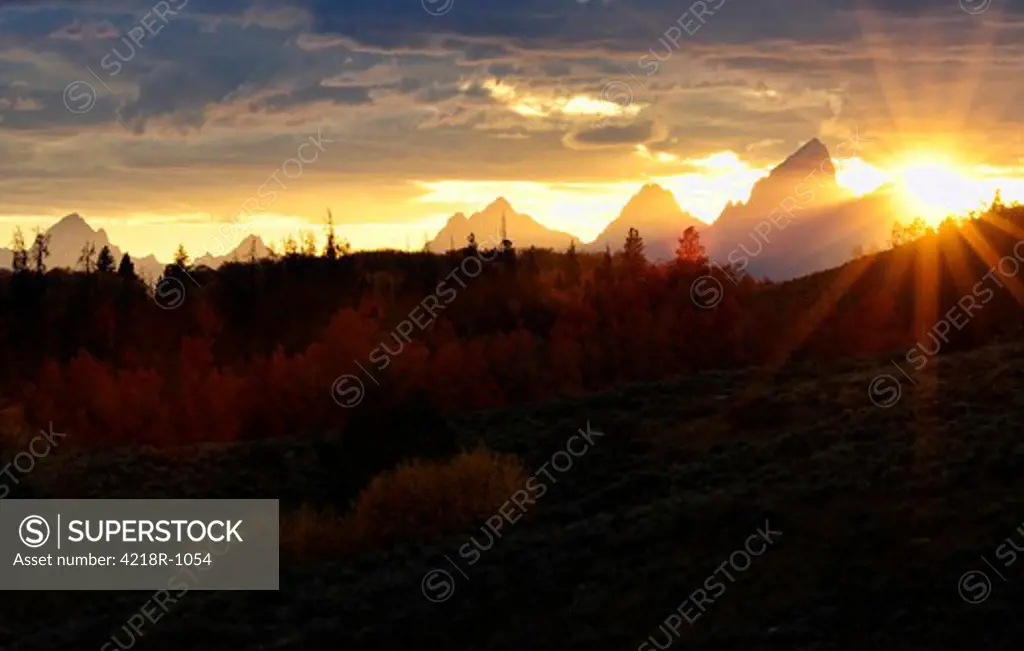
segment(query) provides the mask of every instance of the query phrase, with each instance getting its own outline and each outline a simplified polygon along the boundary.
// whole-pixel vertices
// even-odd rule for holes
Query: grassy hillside
[[[634,385],[587,398],[463,416],[451,422],[461,445],[517,454],[532,474],[588,422],[603,435],[564,472],[553,471],[547,492],[472,565],[458,551],[480,529],[471,529],[430,545],[406,545],[352,557],[284,564],[280,593],[187,593],[156,624],[146,623],[138,649],[434,648],[457,649],[649,649],[669,643],[692,649],[1000,649],[1019,644],[1016,608],[1024,594],[1024,565],[1004,567],[994,551],[1009,538],[1024,547],[1024,534],[1014,532],[1024,519],[1024,398],[1018,388],[1024,377],[1024,343],[1011,341],[933,360],[889,410],[871,404],[867,387],[876,374],[893,372],[884,360],[850,361],[826,368],[813,365],[702,374],[677,381]],[[35,494],[60,497],[282,496],[285,508],[330,500],[334,443],[278,441],[187,450],[174,456],[146,451],[48,457],[32,477]],[[124,644],[129,638],[120,628],[152,593],[3,594],[0,647],[17,650],[98,648],[116,632]],[[673,619],[679,633],[659,626],[764,524],[783,534],[731,580],[703,613],[687,605],[692,621]],[[957,589],[962,575],[971,570],[988,571],[993,591],[982,603],[967,603]],[[455,590],[440,604],[423,597],[423,577],[434,568],[449,571]],[[984,554],[1006,578],[997,577],[980,558]],[[965,594],[976,598],[977,576]]]

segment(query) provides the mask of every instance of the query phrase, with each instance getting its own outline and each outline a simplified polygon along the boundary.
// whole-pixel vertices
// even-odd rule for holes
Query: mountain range
[[[844,263],[854,248],[871,249],[887,241],[895,217],[899,214],[890,185],[858,198],[836,182],[835,167],[825,144],[813,138],[754,184],[747,202],[729,203],[714,222],[708,225],[684,210],[670,191],[656,184],[645,184],[625,205],[619,215],[590,243],[582,243],[573,235],[546,227],[527,214],[517,212],[503,196],[469,217],[460,212],[451,217],[427,246],[435,252],[464,247],[471,232],[480,246],[496,246],[506,234],[520,249],[531,246],[564,250],[573,242],[586,251],[620,250],[631,228],[637,228],[644,241],[646,255],[654,263],[672,259],[681,233],[691,225],[697,228],[710,258],[716,262],[736,264],[751,275],[783,280]],[[118,262],[123,252],[111,242],[103,229],[95,230],[75,212],[61,219],[47,231],[51,237],[48,267],[76,268],[84,244],[93,242],[97,251],[108,245]],[[269,257],[271,251],[259,237],[252,234],[224,256],[205,254],[193,263],[215,268],[227,262]],[[138,275],[151,281],[159,277],[166,265],[151,255],[134,260]],[[11,267],[12,251],[0,248],[0,268]]]
[[[76,212],[62,218],[44,233],[49,236],[49,255],[46,259],[47,268],[57,268],[76,269],[81,267],[79,260],[84,247],[90,243],[94,245],[96,255],[105,246],[109,247],[116,266],[120,261],[124,252],[112,242],[104,229],[95,230]],[[152,255],[139,258],[132,257],[137,276],[151,281],[157,279],[163,271],[164,265]],[[13,259],[13,251],[8,248],[0,248],[0,268],[11,268]],[[34,237],[32,233],[24,233],[26,247],[31,247]]]
[[[891,186],[883,186],[871,193],[858,197],[837,183],[835,166],[825,145],[814,138],[755,183],[746,203],[729,203],[714,222],[703,229],[701,236],[710,258],[717,262],[737,264],[751,275],[783,280],[842,264],[850,258],[851,250],[858,247],[868,250],[885,242],[890,235],[897,208]]]
[[[668,260],[674,257],[678,239],[683,231],[691,225],[702,231],[707,225],[681,209],[675,197],[671,192],[656,184],[646,184],[626,204],[619,215],[594,240],[583,248],[588,251],[597,252],[610,248],[613,252],[621,249],[630,228],[636,228],[645,242],[645,255],[650,259],[656,261]]]
[[[899,214],[891,185],[859,197],[837,183],[835,166],[826,145],[813,138],[755,183],[746,202],[728,203],[715,221],[707,224],[681,208],[672,192],[656,184],[645,184],[626,204],[620,212],[593,241],[582,245],[583,251],[621,250],[630,228],[636,228],[643,239],[647,258],[655,263],[673,259],[682,231],[691,226],[696,227],[710,259],[721,264],[730,263],[755,276],[783,280],[846,263],[855,248],[869,250],[887,242],[894,220]],[[574,239],[571,235],[546,228],[529,216],[515,212],[507,200],[501,198],[467,219],[461,212],[451,217],[429,246],[436,251],[464,246],[471,231],[482,245],[486,236],[501,232],[503,216],[508,237],[519,247],[535,246],[563,249]]]
[[[44,233],[49,236],[49,255],[46,259],[47,268],[81,269],[80,257],[85,246],[92,242],[97,255],[104,246],[109,248],[117,266],[125,252],[112,242],[104,229],[94,229],[76,212],[62,218]],[[269,257],[270,250],[259,237],[250,234],[236,248],[221,257],[208,253],[193,261],[194,266],[203,265],[216,268],[227,262],[249,260],[254,254],[257,259]],[[148,282],[154,282],[162,275],[167,263],[159,261],[153,254],[142,257],[132,257],[137,275]],[[9,248],[0,248],[0,268],[11,268],[13,263],[13,251]],[[31,247],[34,236],[25,232],[25,246]]]
[[[472,233],[480,245],[490,247],[497,246],[504,237],[504,232],[519,246],[534,246],[542,248],[565,249],[573,242],[578,242],[578,238],[572,235],[545,227],[528,215],[516,212],[504,197],[500,197],[485,208],[469,217],[460,211],[448,219],[445,225],[427,245],[431,251],[439,252],[466,246],[468,236]]]
[[[223,256],[216,256],[208,252],[191,263],[196,266],[206,266],[214,269],[228,262],[244,262],[254,259],[263,259],[271,257],[272,253],[270,249],[258,235],[248,235],[233,249]]]

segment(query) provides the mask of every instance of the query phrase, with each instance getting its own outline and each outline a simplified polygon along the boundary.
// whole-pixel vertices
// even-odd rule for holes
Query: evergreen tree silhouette
[[[565,280],[568,286],[574,287],[579,285],[581,277],[581,268],[576,249],[576,241],[572,240],[566,252],[564,270]]]
[[[20,227],[16,227],[12,239],[12,268],[15,273],[22,273],[28,271],[29,265],[29,253],[26,248],[23,234]]]
[[[135,266],[129,254],[126,252],[122,257],[117,270],[117,275],[122,278],[127,279],[136,279]]]
[[[179,244],[179,246],[175,253],[173,264],[185,270],[189,269],[190,262],[190,258],[183,244]]]
[[[332,212],[328,208],[327,215],[327,221],[326,242],[324,252],[324,257],[329,260],[337,260],[339,253],[339,248],[337,244]]]
[[[104,245],[98,255],[96,263],[96,268],[99,273],[111,273],[114,271],[115,261],[108,245]]]
[[[94,260],[96,253],[94,242],[88,242],[83,245],[78,259],[78,263],[86,274],[91,274],[94,268]]]
[[[644,255],[644,242],[637,229],[630,227],[623,249],[623,259],[627,268],[634,272],[640,270],[645,266],[646,262]]]
[[[49,233],[45,233],[36,227],[34,241],[29,253],[29,259],[36,274],[43,275],[46,271],[46,259],[50,254],[49,246],[51,237]]]

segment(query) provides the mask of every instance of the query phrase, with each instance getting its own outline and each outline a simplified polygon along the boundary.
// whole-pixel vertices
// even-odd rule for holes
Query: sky
[[[682,0],[168,0],[157,2],[130,0],[0,0],[0,244],[7,242],[15,225],[27,230],[76,211],[131,253],[168,259],[180,242],[195,256],[219,249],[216,234],[225,223],[238,223],[237,240],[252,231],[271,243],[304,229],[320,233],[327,209],[333,212],[339,233],[357,248],[418,248],[457,210],[472,214],[500,195],[548,226],[592,240],[644,183],[657,181],[674,192],[683,209],[710,223],[729,200],[744,200],[754,181],[812,137],[820,137],[838,160],[840,182],[862,193],[896,177],[936,204],[935,213],[974,206],[999,187],[1006,198],[1024,198],[1024,0]]]

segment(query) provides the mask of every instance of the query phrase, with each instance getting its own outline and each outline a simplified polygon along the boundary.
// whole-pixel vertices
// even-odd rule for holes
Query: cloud
[[[605,126],[580,130],[568,133],[562,141],[566,146],[573,149],[591,149],[633,147],[662,140],[665,136],[665,129],[653,121],[640,121],[632,124]]]
[[[243,27],[254,25],[270,29],[286,30],[304,26],[309,22],[310,18],[307,12],[300,8],[289,6],[273,6],[268,3],[251,6],[242,12],[240,20]]]
[[[333,35],[304,33],[298,36],[296,43],[301,49],[312,52],[340,47],[352,42],[342,37]]]
[[[370,94],[372,87],[353,85],[316,85],[289,92],[276,94],[251,103],[254,109],[275,112],[287,111],[294,107],[316,102],[326,102],[332,104],[347,104],[352,105],[373,103]]]
[[[48,35],[52,39],[57,39],[77,41],[111,39],[116,38],[121,34],[110,21],[105,20],[96,22],[86,22],[76,19],[70,23],[55,30]]]
[[[225,196],[239,200],[239,184],[258,184],[294,149],[294,139],[327,123],[346,143],[302,179],[342,197],[386,181],[401,186],[411,179],[522,180],[600,184],[696,166],[693,162],[721,151],[736,151],[754,169],[772,163],[812,136],[836,139],[855,126],[873,133],[898,133],[908,142],[956,134],[994,165],[1016,163],[1024,146],[1024,115],[1014,110],[1023,85],[1016,73],[1024,64],[1024,13],[1019,2],[998,0],[983,15],[971,16],[951,1],[801,0],[705,0],[713,11],[692,35],[678,26],[694,21],[689,2],[675,4],[657,0],[457,0],[444,16],[430,15],[417,0],[245,0],[191,1],[157,36],[147,36],[115,77],[99,64],[113,47],[128,51],[117,35],[136,25],[155,4],[149,0],[0,0],[0,151],[19,155],[0,159],[0,191],[7,209],[71,212],[79,201],[115,212],[143,202],[183,207],[184,212],[218,214]],[[75,80],[93,84],[98,98],[91,111],[75,114],[64,107],[64,91]],[[864,157],[893,148],[881,141]]]

